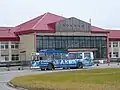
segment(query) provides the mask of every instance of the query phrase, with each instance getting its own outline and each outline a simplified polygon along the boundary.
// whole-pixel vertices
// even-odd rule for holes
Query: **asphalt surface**
[[[29,67],[24,67],[24,70],[18,70],[19,67],[14,67],[10,68],[10,71],[7,71],[8,69],[4,67],[0,67],[0,90],[17,90],[6,85],[7,83],[8,82],[12,79],[17,76],[20,76],[30,74],[39,74],[50,73],[55,72],[66,71],[70,71],[68,70],[62,70],[48,71],[40,71],[39,69],[35,70],[31,69],[33,70],[30,70]],[[107,64],[99,64],[99,66],[95,65],[91,67],[85,67],[89,69],[100,68],[120,68],[120,65],[117,65],[117,63],[113,63],[109,65]],[[74,70],[76,69],[71,69]]]

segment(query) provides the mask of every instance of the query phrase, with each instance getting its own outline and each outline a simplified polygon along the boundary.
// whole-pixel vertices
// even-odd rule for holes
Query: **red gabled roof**
[[[109,32],[109,39],[112,40],[120,40],[120,30],[109,30],[110,34]]]
[[[19,36],[18,38],[11,29],[14,27],[0,27],[0,41],[4,41],[13,40],[19,40]]]
[[[0,27],[0,31],[3,30],[8,30],[14,28],[12,27]]]
[[[55,32],[55,26],[56,22],[66,19],[64,17],[60,16],[50,13],[46,13],[33,19],[26,22],[15,27],[0,27],[0,40],[4,40],[2,41],[9,40],[19,40],[19,37],[15,34],[23,34],[35,32]],[[108,33],[109,35],[110,40],[120,40],[120,30],[107,30],[94,26],[91,27],[91,32],[94,33]]]
[[[92,29],[92,31],[103,31],[105,30],[99,27],[93,26],[91,27]]]
[[[105,31],[107,30],[94,26],[91,26],[91,30],[93,31],[90,32],[95,33],[109,33],[109,31]]]
[[[15,27],[14,30],[15,28],[15,33],[18,34],[20,34],[30,32],[37,31],[35,32],[39,31],[52,32],[53,31],[54,33],[54,27],[53,29],[51,25],[54,25],[52,24],[61,20],[62,20],[66,19],[64,17],[49,13],[46,13],[42,15],[37,17],[38,18],[35,18],[22,24]]]

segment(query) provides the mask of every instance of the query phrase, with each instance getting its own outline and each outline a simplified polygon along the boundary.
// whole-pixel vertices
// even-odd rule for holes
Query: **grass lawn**
[[[101,69],[85,70],[74,71],[64,72],[52,73],[48,74],[34,75],[23,76],[14,78],[14,79],[10,81],[15,85],[27,88],[30,90],[120,90],[120,68],[111,68],[113,69],[107,68],[109,69]]]

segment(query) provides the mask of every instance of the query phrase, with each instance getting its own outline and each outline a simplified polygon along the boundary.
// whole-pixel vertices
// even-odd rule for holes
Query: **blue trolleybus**
[[[94,57],[93,56],[93,52],[68,52],[64,50],[60,50],[48,49],[43,49],[45,50],[40,50],[39,52],[32,56],[31,67],[38,67],[42,70],[54,70],[56,68],[61,68],[65,69],[74,68],[83,68],[85,66],[91,66],[93,65],[93,61]]]

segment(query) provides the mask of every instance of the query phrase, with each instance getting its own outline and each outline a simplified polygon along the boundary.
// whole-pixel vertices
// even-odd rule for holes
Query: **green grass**
[[[15,85],[27,88],[31,90],[47,90],[51,89],[56,90],[120,90],[120,69],[118,68],[115,68],[111,69],[101,69],[85,70],[74,71],[64,72],[52,73],[48,74],[34,75],[23,76],[14,78],[11,82]]]

